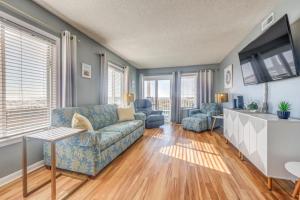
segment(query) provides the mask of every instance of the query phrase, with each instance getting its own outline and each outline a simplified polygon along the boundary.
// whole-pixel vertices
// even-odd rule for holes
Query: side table
[[[51,199],[54,200],[56,199],[56,178],[62,174],[68,177],[68,173],[60,173],[56,174],[57,169],[56,168],[56,142],[60,141],[64,139],[75,135],[83,132],[86,130],[80,129],[76,129],[64,127],[60,127],[62,128],[54,128],[36,133],[29,135],[23,136],[23,148],[22,153],[23,157],[22,161],[23,177],[23,197],[27,197],[30,194],[36,191],[47,184],[51,182]],[[29,139],[42,141],[45,142],[49,142],[51,145],[51,179],[46,181],[32,190],[28,192],[27,184],[27,140],[30,140]],[[87,182],[88,178],[82,178],[73,176],[75,175],[70,175],[70,177],[82,180],[83,181],[68,194],[63,198],[65,198],[71,194],[85,183]]]
[[[212,116],[212,120],[211,133],[212,135],[213,130],[215,127],[216,120],[219,119],[223,120],[224,116],[223,118],[223,115],[215,115],[217,116]]]
[[[295,186],[295,188],[292,194],[293,197],[295,198],[298,193],[299,197],[299,200],[300,200],[300,162],[287,162],[285,165],[286,170],[298,178],[297,182]]]

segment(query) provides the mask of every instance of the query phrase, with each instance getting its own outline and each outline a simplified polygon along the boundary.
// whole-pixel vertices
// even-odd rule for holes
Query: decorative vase
[[[233,109],[237,109],[237,99],[233,99]]]
[[[290,111],[277,111],[278,118],[283,119],[288,119],[290,116]]]

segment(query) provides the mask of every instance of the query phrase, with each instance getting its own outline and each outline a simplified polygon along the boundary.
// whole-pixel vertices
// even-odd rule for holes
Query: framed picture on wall
[[[87,63],[82,63],[82,77],[85,78],[91,79],[91,65],[85,64]]]
[[[227,89],[232,88],[233,86],[233,65],[231,65],[227,66],[224,70],[224,88]]]

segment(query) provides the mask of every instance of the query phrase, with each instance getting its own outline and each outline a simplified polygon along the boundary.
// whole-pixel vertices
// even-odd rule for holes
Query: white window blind
[[[192,108],[196,106],[197,90],[197,78],[196,74],[185,74],[187,75],[182,75],[181,80],[181,107],[186,108]]]
[[[108,69],[108,103],[110,104],[114,104],[121,105],[123,104],[123,100],[124,78],[124,72],[123,70],[116,67],[111,64],[109,64]]]
[[[50,126],[50,117],[51,111],[56,105],[56,42],[52,40],[3,18],[0,18],[0,94],[0,138],[1,138],[45,128]]]

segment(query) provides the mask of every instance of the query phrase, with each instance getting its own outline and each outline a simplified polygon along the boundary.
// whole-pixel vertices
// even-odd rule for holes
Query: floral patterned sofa
[[[189,110],[188,115],[188,117],[184,118],[182,121],[183,127],[184,129],[191,130],[197,132],[205,131],[211,128],[212,120],[212,116],[217,115],[219,115],[221,113],[221,109],[219,105],[215,103],[203,103],[202,105],[201,103],[200,109],[193,109]]]
[[[71,127],[72,118],[75,112],[76,112],[88,118],[92,124],[95,131],[91,132],[85,132],[63,140],[57,143],[56,147],[57,157],[57,167],[59,168],[94,176],[120,154],[124,151],[139,138],[143,135],[144,131],[145,117],[144,113],[135,113],[135,120],[122,122],[118,122],[117,107],[116,105],[94,105],[96,106],[75,107],[56,109],[52,111],[52,126],[57,127]],[[50,166],[51,154],[49,143],[44,143],[44,160],[46,165]]]

